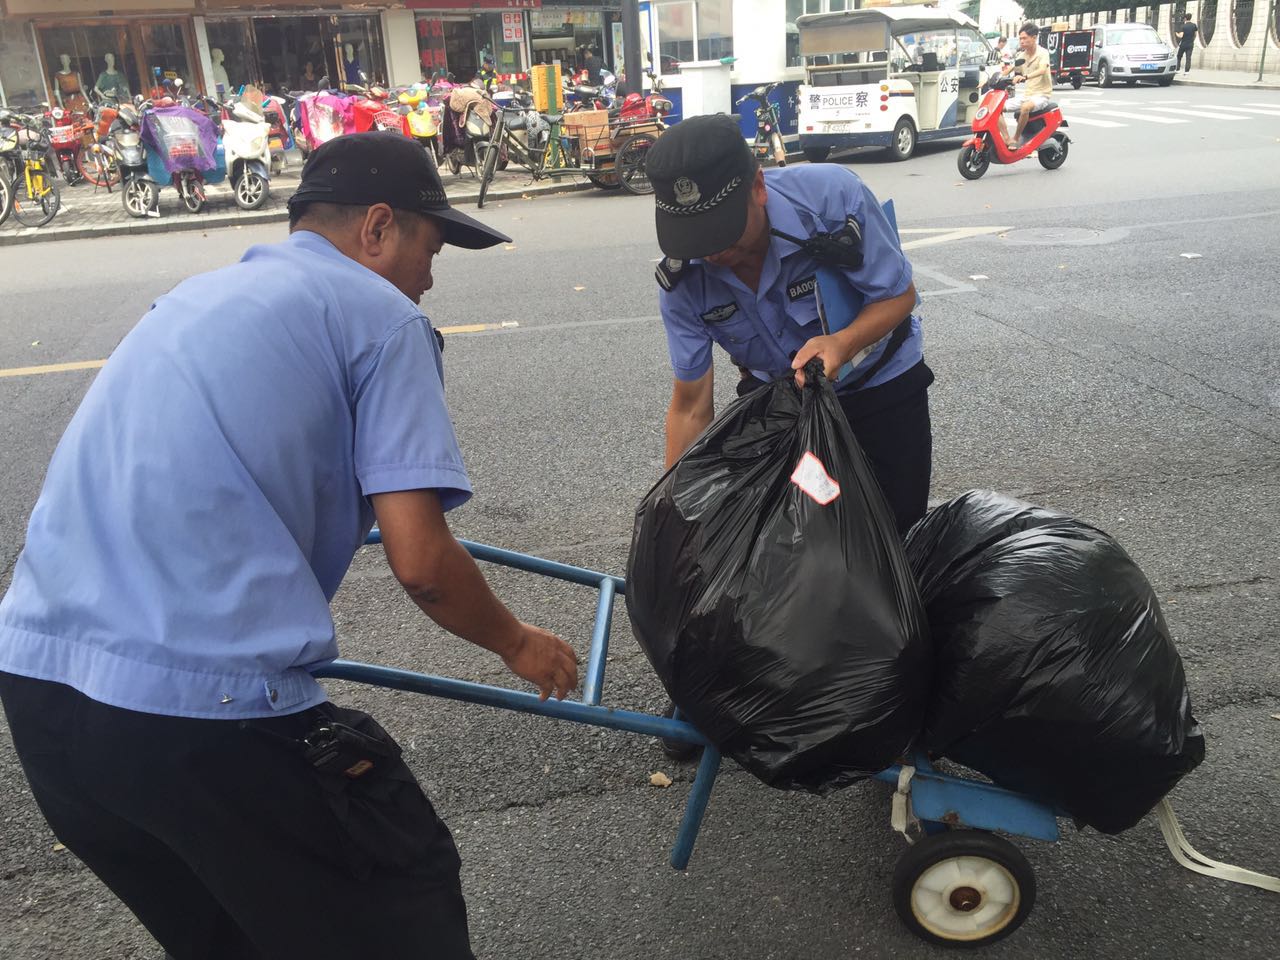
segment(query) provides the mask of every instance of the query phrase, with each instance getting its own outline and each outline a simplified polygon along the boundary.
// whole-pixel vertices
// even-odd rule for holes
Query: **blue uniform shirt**
[[[300,231],[281,244],[251,248],[239,264],[187,280],[161,298],[121,343],[93,383],[53,455],[8,592],[0,606],[0,671],[65,683],[101,702],[144,712],[200,718],[244,718],[299,711],[326,699],[309,670],[338,656],[329,603],[373,521],[370,494],[425,487],[438,491],[446,510],[464,502],[471,492],[445,402],[439,349],[425,316],[392,284],[343,255],[318,234]]]
[[[772,237],[757,291],[752,291],[729,270],[696,259],[687,264],[673,290],[660,292],[660,303],[674,375],[682,381],[701,378],[712,366],[711,343],[720,343],[736,365],[750,369],[759,379],[770,380],[791,372],[791,356],[813,337],[822,335],[815,294],[816,262],[790,241]],[[820,164],[765,170],[769,226],[799,239],[842,228],[848,215],[854,216],[862,229],[864,261],[860,269],[843,271],[849,281],[871,303],[904,294],[912,279],[911,265],[902,252],[895,230],[871,192],[856,175],[839,165]],[[862,389],[880,385],[911,369],[923,359],[923,339],[919,318],[912,316],[909,338]],[[852,379],[878,360],[886,345],[883,340],[857,364]]]

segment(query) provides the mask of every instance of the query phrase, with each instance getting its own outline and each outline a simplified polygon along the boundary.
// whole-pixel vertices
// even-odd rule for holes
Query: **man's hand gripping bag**
[[[846,785],[894,763],[911,745],[922,725],[932,664],[924,613],[888,506],[827,381],[817,369],[803,389],[786,377],[743,397],[725,409],[638,506],[627,575],[626,598],[634,633],[676,706],[718,748],[771,786],[820,792]]]

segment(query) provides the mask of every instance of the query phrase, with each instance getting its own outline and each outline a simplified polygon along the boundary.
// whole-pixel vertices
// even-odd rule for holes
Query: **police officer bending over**
[[[830,378],[852,359],[856,365],[837,385],[837,397],[904,534],[925,512],[930,481],[932,444],[927,392],[934,376],[924,361],[920,320],[911,313],[918,301],[910,267],[895,232],[870,190],[851,171],[836,165],[804,165],[761,171],[733,116],[718,115],[686,119],[665,132],[647,155],[646,169],[655,189],[658,243],[666,258],[659,267],[660,303],[675,380],[666,422],[666,466],[673,465],[714,417],[712,343],[718,343],[742,371],[739,396],[803,367],[811,358],[820,357]],[[846,327],[829,316],[831,334],[823,334],[815,293],[819,266],[835,267],[865,304]]]
[[[446,629],[493,652],[546,696],[567,694],[578,682],[574,652],[556,636],[518,621],[494,595],[444,519],[472,493],[445,404],[439,341],[416,303],[432,283],[432,260],[445,243],[480,249],[508,239],[449,207],[435,166],[414,143],[391,133],[365,133],[335,139],[313,153],[290,204],[291,234],[285,243],[251,248],[239,264],[187,280],[162,297],[120,344],[86,394],[53,456],[0,616],[0,691],[16,749],[35,796],[57,837],[114,891],[175,960],[471,959],[457,850],[390,737],[367,715],[333,706],[309,671],[338,657],[329,603],[376,516],[392,572],[422,611]]]

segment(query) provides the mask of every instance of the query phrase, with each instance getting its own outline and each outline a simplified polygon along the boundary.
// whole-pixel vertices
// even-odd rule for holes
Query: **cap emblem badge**
[[[676,201],[682,206],[688,206],[697,202],[702,196],[696,183],[687,177],[681,177],[675,181],[673,188]]]

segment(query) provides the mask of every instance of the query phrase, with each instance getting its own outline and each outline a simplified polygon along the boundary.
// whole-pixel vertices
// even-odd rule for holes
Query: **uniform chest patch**
[[[721,323],[728,319],[736,313],[739,306],[735,303],[727,303],[713,308],[701,314],[701,318],[704,322],[711,323]]]
[[[795,301],[799,299],[813,295],[816,288],[816,274],[811,276],[801,279],[789,285],[787,289],[788,297],[790,301]]]

